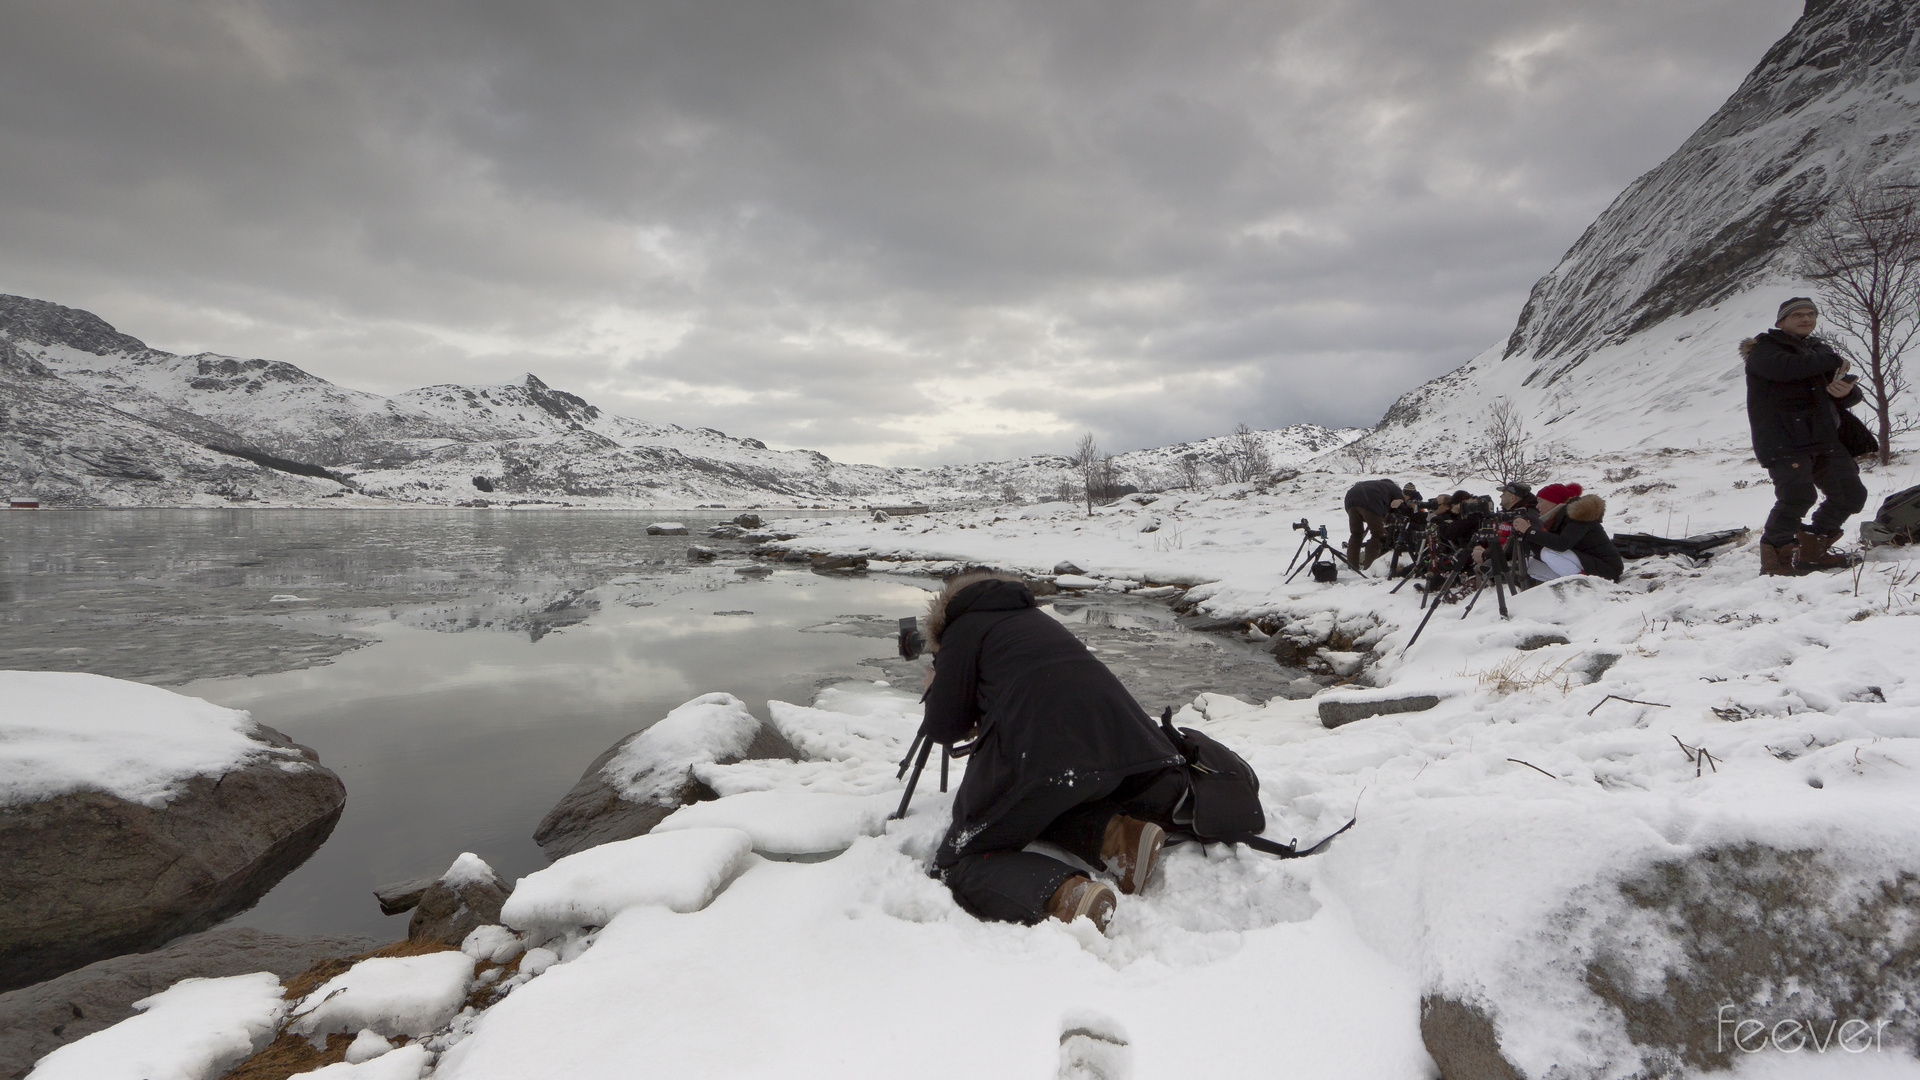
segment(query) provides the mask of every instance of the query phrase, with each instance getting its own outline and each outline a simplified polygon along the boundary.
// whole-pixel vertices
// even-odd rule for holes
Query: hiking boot
[[[1760,545],[1761,576],[1796,576],[1807,572],[1797,564],[1797,553],[1799,549],[1796,541],[1775,546],[1762,541]]]
[[[1854,560],[1849,556],[1830,552],[1830,546],[1840,538],[1838,534],[1830,536],[1803,529],[1798,535],[1798,550],[1795,560],[1796,566],[1803,572],[1845,568],[1853,565]]]
[[[1101,933],[1105,933],[1118,900],[1111,887],[1081,875],[1076,875],[1069,878],[1058,887],[1046,905],[1047,915],[1064,922],[1069,922],[1082,917],[1089,919]]]
[[[1165,832],[1159,825],[1115,813],[1107,822],[1100,855],[1106,866],[1116,877],[1119,890],[1122,894],[1131,895],[1144,888],[1150,879],[1165,841]]]

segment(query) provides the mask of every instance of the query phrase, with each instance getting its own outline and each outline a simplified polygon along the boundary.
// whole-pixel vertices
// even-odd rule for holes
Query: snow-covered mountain
[[[7,436],[0,458],[0,486],[53,504],[160,505],[238,500],[303,501],[327,497],[447,504],[477,499],[605,505],[689,506],[701,503],[956,502],[1049,496],[1074,475],[1067,458],[1050,456],[923,470],[840,463],[811,450],[774,451],[758,440],[613,415],[530,374],[517,383],[494,386],[435,385],[387,398],[338,386],[288,363],[205,354],[182,356],[152,348],[89,313],[34,299],[0,295],[0,428]],[[1225,455],[1224,437],[1117,456],[1118,481],[1142,488],[1177,484],[1179,458],[1192,458],[1207,476]],[[1307,424],[1257,434],[1275,468],[1293,465],[1360,434]]]
[[[1366,444],[1431,462],[1454,461],[1494,400],[1506,396],[1518,405],[1536,433],[1577,450],[1736,444],[1746,438],[1737,342],[1771,326],[1778,302],[1807,288],[1791,276],[1790,242],[1843,183],[1920,179],[1920,6],[1909,0],[1808,0],[1804,15],[1759,63],[1729,100],[1668,159],[1628,187],[1535,287],[1509,339],[1398,400]]]

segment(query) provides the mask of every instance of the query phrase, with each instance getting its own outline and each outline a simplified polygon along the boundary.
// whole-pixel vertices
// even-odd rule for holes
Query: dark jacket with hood
[[[1588,494],[1575,498],[1546,520],[1544,525],[1530,529],[1524,536],[1535,550],[1544,549],[1574,552],[1579,559],[1584,573],[1618,581],[1624,571],[1624,561],[1615,548],[1602,522],[1606,505],[1599,496]]]
[[[1400,485],[1391,480],[1385,478],[1361,482],[1352,486],[1345,495],[1344,508],[1359,508],[1384,516],[1390,511],[1392,501],[1407,498]]]
[[[1745,363],[1749,417],[1754,451],[1759,464],[1770,469],[1798,458],[1846,453],[1838,437],[1839,408],[1850,408],[1864,400],[1858,385],[1846,397],[1836,399],[1825,390],[1843,359],[1818,337],[1798,337],[1777,328],[1741,343],[1740,349]]]
[[[951,865],[967,852],[966,841],[1041,786],[1099,782],[1158,770],[1181,761],[1174,747],[1112,673],[1059,622],[1038,608],[1031,590],[1021,582],[991,579],[971,583],[936,600],[928,620],[929,635],[936,644],[935,676],[925,695],[925,729],[934,741],[947,745],[972,735],[978,738],[953,801],[953,826],[935,858],[939,865]]]

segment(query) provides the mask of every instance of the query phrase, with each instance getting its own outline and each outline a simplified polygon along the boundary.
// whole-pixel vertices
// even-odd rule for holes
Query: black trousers
[[[956,822],[936,859],[941,877],[963,908],[983,919],[1031,924],[1045,918],[1047,902],[1062,883],[1083,871],[1047,855],[1020,850],[1036,840],[1053,844],[1094,867],[1102,866],[1100,850],[1108,820],[1118,812],[1171,828],[1171,814],[1186,790],[1185,776],[1177,769],[1166,769],[1099,784],[1045,785],[967,841],[967,854],[951,859],[952,843],[964,824]]]
[[[1821,495],[1826,496],[1807,527],[1810,531],[1829,536],[1839,535],[1846,520],[1863,509],[1869,497],[1866,488],[1860,478],[1856,461],[1843,451],[1797,458],[1769,469],[1776,496],[1776,502],[1766,521],[1762,542],[1774,546],[1795,542],[1803,517]]]

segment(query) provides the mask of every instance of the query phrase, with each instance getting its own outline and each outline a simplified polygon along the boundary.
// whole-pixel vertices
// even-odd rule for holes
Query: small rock
[[[480,925],[499,923],[501,908],[510,893],[509,887],[482,861],[468,853],[461,856],[443,877],[428,887],[419,899],[408,927],[408,940],[414,942],[436,942],[457,947]]]
[[[707,534],[708,538],[721,540],[738,539],[745,535],[746,530],[736,525],[730,524],[723,524],[710,529]]]
[[[681,536],[688,535],[689,530],[684,524],[677,522],[661,522],[647,525],[645,532],[651,536]]]
[[[760,529],[763,525],[763,521],[759,515],[752,513],[743,513],[732,519],[732,523],[745,529]]]
[[[1319,716],[1324,726],[1330,729],[1373,716],[1429,710],[1437,706],[1440,699],[1434,695],[1411,695],[1399,698],[1373,698],[1354,700],[1321,700],[1318,705]]]
[[[875,510],[872,516],[872,520],[877,523],[882,523],[890,521],[892,519],[890,514],[883,510]]]
[[[1201,621],[1190,625],[1188,629],[1195,632],[1206,633],[1238,633],[1248,628],[1251,624],[1249,620],[1242,618],[1215,618]]]
[[[811,568],[817,571],[832,571],[841,570],[864,571],[868,566],[868,561],[865,557],[833,554],[817,554],[811,557]]]
[[[1054,566],[1051,572],[1055,575],[1084,575],[1085,571],[1080,567],[1070,561],[1061,561]]]
[[[379,886],[373,891],[384,915],[395,915],[411,910],[417,906],[422,896],[438,879],[430,877],[423,877]]]
[[[715,549],[696,544],[689,547],[687,554],[690,560],[698,562],[709,562],[714,560],[718,554]]]
[[[1091,577],[1075,574],[1056,574],[1053,579],[1053,584],[1062,589],[1083,590],[1098,588],[1101,584],[1099,580]]]
[[[1570,643],[1569,639],[1562,634],[1550,632],[1531,634],[1517,645],[1517,649],[1521,651],[1532,651],[1552,645],[1562,645]]]

